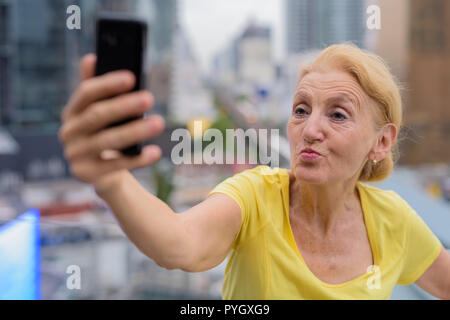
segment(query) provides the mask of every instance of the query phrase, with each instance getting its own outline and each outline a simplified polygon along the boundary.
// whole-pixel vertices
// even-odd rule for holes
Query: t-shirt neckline
[[[331,284],[323,281],[316,276],[309,268],[302,256],[295,240],[289,218],[289,186],[290,182],[288,169],[282,167],[284,180],[282,183],[282,188],[284,195],[284,211],[288,226],[288,240],[289,246],[293,249],[300,261],[315,280],[326,287],[335,288],[346,286],[351,284],[367,276],[371,275],[371,273],[367,272],[347,281],[336,284]],[[376,235],[373,228],[372,212],[367,204],[367,200],[363,184],[358,181],[356,185],[360,199],[366,230],[371,248],[374,266],[379,266],[378,251],[376,244]]]

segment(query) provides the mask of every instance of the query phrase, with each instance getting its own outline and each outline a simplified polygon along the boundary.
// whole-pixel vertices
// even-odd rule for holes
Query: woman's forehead
[[[342,71],[331,71],[327,72],[310,72],[303,77],[296,88],[295,96],[305,96],[307,97],[313,95],[317,91],[336,98],[347,99],[358,105],[360,105],[367,100],[367,95],[353,76],[346,72]]]
[[[317,86],[325,88],[330,87],[339,87],[337,86],[351,87],[363,91],[355,77],[348,73],[343,71],[337,71],[319,72],[315,71],[306,74],[301,80],[298,85],[298,89],[304,86]]]

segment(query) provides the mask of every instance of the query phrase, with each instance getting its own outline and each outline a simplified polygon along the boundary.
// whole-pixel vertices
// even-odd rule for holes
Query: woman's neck
[[[330,230],[334,230],[338,226],[338,222],[344,222],[354,218],[354,213],[359,211],[357,209],[360,204],[356,186],[357,180],[342,181],[338,183],[321,185],[313,184],[297,179],[290,173],[290,206],[291,218],[306,224],[315,231],[320,233],[325,237]]]

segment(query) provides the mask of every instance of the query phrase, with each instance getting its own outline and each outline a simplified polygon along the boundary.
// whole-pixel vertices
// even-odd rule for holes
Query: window
[[[438,53],[444,51],[444,0],[430,0],[428,1],[418,1],[412,2],[414,5],[412,9],[411,34],[412,45],[417,51],[431,53]]]
[[[4,4],[0,3],[0,46],[4,45],[7,41],[8,29],[8,8],[6,4]]]

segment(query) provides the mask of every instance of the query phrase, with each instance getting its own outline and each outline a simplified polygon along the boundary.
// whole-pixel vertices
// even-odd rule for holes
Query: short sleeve
[[[442,244],[435,234],[430,229],[414,209],[408,206],[407,217],[407,232],[404,252],[405,252],[403,268],[397,283],[401,285],[408,285],[418,280],[421,276],[430,266],[438,256],[442,248]]]
[[[250,170],[246,170],[226,179],[220,183],[208,193],[208,196],[214,193],[222,193],[232,198],[238,204],[241,209],[241,217],[242,221],[240,229],[232,243],[232,248],[235,249],[246,239],[251,232],[249,225],[249,219],[251,212],[255,212],[257,209],[256,190],[255,192],[256,175]]]

